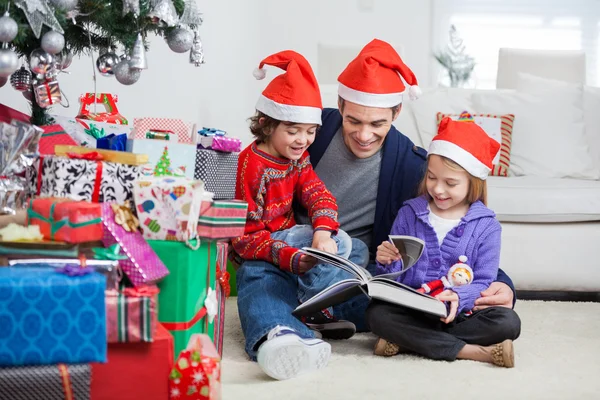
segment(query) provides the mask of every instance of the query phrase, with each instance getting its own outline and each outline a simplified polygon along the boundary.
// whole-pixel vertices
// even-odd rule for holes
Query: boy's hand
[[[309,270],[316,265],[317,261],[317,259],[311,256],[304,254],[303,253],[300,257],[299,264],[299,271],[305,272]]]
[[[439,300],[445,302],[450,302],[450,310],[448,316],[445,318],[440,318],[441,321],[447,324],[451,322],[455,319],[457,312],[459,299],[458,294],[451,290],[446,290],[434,297]]]
[[[384,265],[388,265],[395,261],[400,260],[400,255],[399,251],[393,244],[388,241],[384,241],[382,244],[377,247],[376,259],[380,264]]]
[[[313,237],[312,247],[314,248],[334,254],[336,254],[338,250],[337,245],[335,241],[331,236],[331,232],[324,230],[319,230],[314,232]]]

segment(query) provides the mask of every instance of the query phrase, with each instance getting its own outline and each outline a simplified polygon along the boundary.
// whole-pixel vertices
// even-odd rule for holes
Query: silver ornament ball
[[[42,49],[39,48],[32,51],[30,55],[30,68],[34,73],[39,74],[44,74],[51,69],[54,61],[54,57]]]
[[[42,38],[41,45],[43,50],[50,54],[55,54],[59,53],[63,50],[65,43],[64,36],[60,33],[52,30],[45,33]]]
[[[101,75],[106,76],[111,76],[115,74],[114,70],[116,66],[120,61],[119,57],[113,52],[109,52],[101,55],[97,58],[96,65],[98,70]]]
[[[64,50],[59,53],[55,55],[54,56],[56,67],[61,70],[67,69],[71,64],[73,59],[73,54],[68,51]]]
[[[12,74],[10,78],[11,85],[15,90],[23,92],[30,89],[32,84],[32,75],[30,71],[23,65],[23,66]]]
[[[19,68],[19,60],[17,54],[13,51],[9,49],[0,49],[0,77],[4,78],[8,77],[15,71]]]
[[[18,30],[18,26],[15,20],[11,18],[7,11],[0,19],[0,42],[4,42],[7,43],[12,41],[17,36]]]
[[[49,0],[50,5],[51,4],[56,8],[58,8],[65,11],[70,11],[76,8],[78,3],[78,0]]]
[[[193,33],[188,30],[181,28],[176,28],[168,35],[167,40],[168,45],[171,50],[177,53],[184,53],[188,51],[192,48],[194,37]]]
[[[114,69],[115,76],[118,82],[124,85],[129,85],[133,84],[139,80],[141,74],[141,70],[139,69],[130,68],[129,60],[126,59],[119,62]]]
[[[4,86],[7,83],[8,79],[7,77],[0,77],[0,88]]]

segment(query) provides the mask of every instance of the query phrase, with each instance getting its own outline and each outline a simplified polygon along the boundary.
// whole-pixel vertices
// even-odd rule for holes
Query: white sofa
[[[600,245],[600,180],[592,175],[586,179],[564,178],[541,176],[514,176],[510,171],[508,177],[490,177],[488,181],[488,204],[495,212],[503,227],[501,261],[501,267],[511,276],[518,290],[555,291],[600,291],[600,262],[597,258]],[[499,95],[518,96],[511,90],[485,91],[461,89],[438,89],[426,91],[423,97],[415,102],[406,102],[395,126],[416,144],[426,149],[436,127],[436,111],[459,113],[466,110],[472,112],[485,112],[485,102],[475,105],[473,99]],[[588,150],[596,168],[600,171],[600,125],[586,127]],[[533,155],[544,149],[534,146],[529,150]],[[520,120],[519,110],[515,110],[515,128]],[[530,126],[532,130],[545,128],[542,124]],[[576,164],[577,160],[567,161],[566,165]],[[513,145],[518,141],[513,130]]]

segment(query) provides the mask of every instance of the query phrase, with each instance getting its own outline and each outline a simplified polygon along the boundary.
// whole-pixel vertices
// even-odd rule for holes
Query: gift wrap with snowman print
[[[204,188],[203,182],[180,177],[160,176],[150,176],[141,178],[134,182],[134,198],[138,215],[144,238],[152,240],[160,240],[189,242],[197,237],[197,227]]]

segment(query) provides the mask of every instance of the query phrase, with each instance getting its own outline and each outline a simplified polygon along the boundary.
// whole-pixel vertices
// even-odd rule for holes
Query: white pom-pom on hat
[[[253,77],[254,75],[255,79],[260,80],[264,79],[266,76],[266,69],[264,68],[255,68],[253,72]]]
[[[459,261],[462,263],[466,263],[467,260],[467,256],[463,255],[459,256]]]
[[[409,87],[409,98],[412,100],[416,100],[422,95],[422,91],[418,85],[413,85]]]

